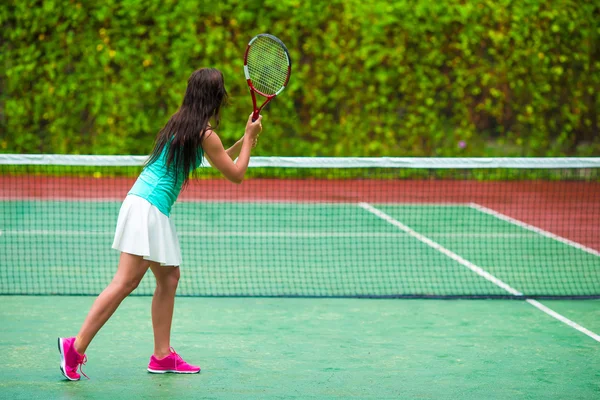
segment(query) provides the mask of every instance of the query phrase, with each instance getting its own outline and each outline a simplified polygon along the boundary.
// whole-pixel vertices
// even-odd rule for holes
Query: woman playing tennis
[[[187,184],[189,174],[200,165],[204,156],[229,180],[241,184],[248,166],[251,152],[262,128],[260,116],[254,123],[251,115],[247,123],[244,136],[230,148],[225,150],[220,139],[214,130],[219,126],[221,109],[227,98],[222,72],[215,69],[207,68],[195,71],[189,79],[182,105],[158,134],[154,148],[142,172],[124,200],[119,213],[113,247],[121,252],[118,268],[112,281],[96,299],[76,337],[59,338],[58,343],[61,359],[60,369],[68,380],[80,380],[80,375],[76,369],[86,362],[85,351],[94,337],[123,301],[138,285],[149,267],[156,278],[156,288],[152,302],[152,321],[154,336],[154,351],[147,369],[153,373],[200,373],[200,367],[188,364],[171,348],[170,335],[175,295],[180,275],[181,253],[174,225],[169,217],[171,209],[181,190]]]

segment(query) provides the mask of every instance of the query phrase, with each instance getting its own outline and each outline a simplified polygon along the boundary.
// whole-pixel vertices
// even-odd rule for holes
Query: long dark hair
[[[219,128],[221,116],[221,109],[227,100],[227,94],[222,73],[218,70],[213,68],[203,68],[193,72],[189,79],[185,95],[181,106],[160,131],[157,136],[154,148],[146,164],[149,165],[159,159],[166,145],[167,146],[166,163],[168,167],[173,169],[177,181],[183,177],[183,186],[187,184],[190,172],[199,167],[203,157],[202,141],[207,130]]]

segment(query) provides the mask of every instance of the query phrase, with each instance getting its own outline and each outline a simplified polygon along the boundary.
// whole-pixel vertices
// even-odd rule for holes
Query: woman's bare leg
[[[143,257],[125,253],[121,253],[118,269],[112,281],[97,298],[91,308],[76,338],[74,345],[75,350],[80,354],[84,354],[87,348],[94,337],[101,328],[117,309],[120,304],[138,285],[150,265],[149,261],[143,259]]]
[[[161,359],[170,354],[170,336],[174,305],[176,291],[180,275],[179,267],[161,266],[157,263],[152,262],[150,267],[156,278],[157,285],[152,302],[152,320],[154,335],[154,356]]]

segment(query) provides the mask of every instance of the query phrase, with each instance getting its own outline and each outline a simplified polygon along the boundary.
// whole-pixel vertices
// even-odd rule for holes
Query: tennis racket
[[[244,71],[251,95],[254,109],[251,120],[255,121],[258,117],[262,108],[283,91],[289,80],[291,73],[291,61],[288,50],[281,40],[274,36],[269,34],[258,34],[248,43],[244,58]],[[257,94],[265,98],[265,100],[259,108],[257,105]]]

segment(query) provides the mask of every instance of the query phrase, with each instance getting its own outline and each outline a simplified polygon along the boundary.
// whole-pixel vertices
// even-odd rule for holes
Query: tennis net
[[[178,295],[189,296],[421,297],[446,298],[600,298],[600,158],[300,158],[254,157],[243,185],[230,184],[211,168],[200,168],[173,208],[171,216],[177,228],[183,257]],[[71,295],[96,295],[110,282],[118,262],[118,254],[111,246],[120,205],[141,169],[146,157],[129,156],[0,155],[0,294]],[[133,294],[152,295],[155,280],[147,276]]]

